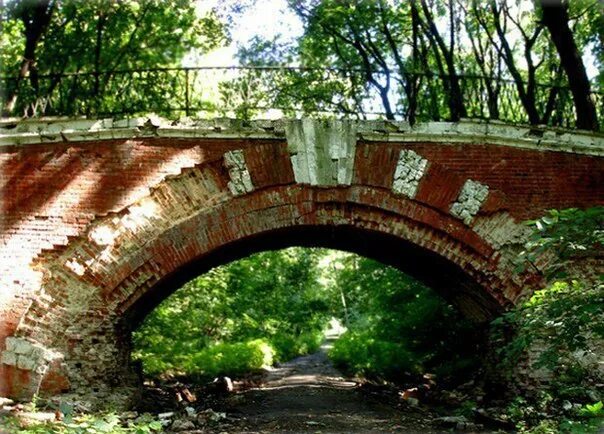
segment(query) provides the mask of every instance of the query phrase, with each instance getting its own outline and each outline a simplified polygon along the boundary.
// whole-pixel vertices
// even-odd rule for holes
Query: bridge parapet
[[[412,125],[403,121],[371,120],[360,121],[350,120],[311,120],[290,119],[245,121],[233,119],[184,119],[172,121],[152,115],[142,117],[119,119],[93,119],[53,118],[25,119],[8,118],[0,120],[0,146],[12,146],[66,142],[86,142],[115,139],[151,138],[183,138],[232,139],[236,138],[259,139],[281,139],[285,137],[288,126],[305,122],[332,126],[337,129],[336,125],[353,125],[358,140],[370,142],[437,142],[488,144],[530,149],[577,153],[604,156],[604,134],[587,131],[538,126],[515,125],[499,121],[463,120],[456,122],[428,122]]]

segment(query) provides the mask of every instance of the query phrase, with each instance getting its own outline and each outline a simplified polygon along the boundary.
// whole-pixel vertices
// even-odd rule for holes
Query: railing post
[[[186,68],[185,73],[185,114],[188,118],[189,114],[189,74],[190,70]]]

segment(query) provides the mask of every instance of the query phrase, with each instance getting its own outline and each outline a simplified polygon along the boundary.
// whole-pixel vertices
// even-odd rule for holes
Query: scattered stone
[[[493,409],[486,410],[481,408],[473,410],[475,419],[479,422],[485,425],[506,430],[514,429],[515,427],[513,423],[507,419],[505,415],[498,415],[494,414],[495,410]]]
[[[588,390],[587,393],[586,393],[590,400],[591,400],[594,402],[600,401],[601,399],[601,397],[599,393],[594,390]]]
[[[56,417],[55,412],[22,412],[17,415],[19,419],[25,426],[29,425],[43,423],[52,422],[56,421]]]
[[[185,409],[185,411],[188,417],[191,418],[195,416],[196,415],[196,411],[193,407],[187,406]]]
[[[445,417],[440,417],[433,420],[438,423],[443,427],[452,428],[456,430],[470,430],[474,431],[483,429],[483,425],[474,423],[469,421],[465,416],[449,416]]]
[[[572,410],[572,402],[571,404],[568,400],[564,400],[562,404],[562,406],[563,410],[567,412],[571,410]]]
[[[234,389],[232,380],[228,377],[225,376],[221,377],[217,377],[213,382],[213,387],[214,385],[216,391],[220,393],[229,393],[233,391]]]
[[[414,388],[410,388],[405,390],[404,391],[399,393],[402,399],[407,400],[410,398],[413,398],[418,399],[418,389],[419,388],[415,387]]]
[[[460,430],[478,431],[482,431],[484,429],[484,425],[480,424],[472,423],[473,422],[469,422],[460,427],[458,425],[457,429]]]
[[[172,423],[171,428],[174,431],[182,431],[193,430],[196,428],[194,423],[192,421],[184,419],[177,419]]]
[[[227,418],[226,413],[222,412],[216,412],[211,409],[207,409],[197,414],[197,423],[202,426],[206,425],[209,423],[216,423],[221,421]]]
[[[419,400],[416,398],[409,397],[406,401],[410,406],[418,406],[419,404]]]
[[[325,424],[320,422],[312,421],[306,421],[305,424],[311,426],[325,426]]]
[[[184,388],[181,392],[184,397],[188,402],[193,403],[197,401],[197,399],[196,395],[191,392],[190,392],[188,388]]]
[[[0,397],[0,407],[8,405],[10,405],[14,404],[14,401],[11,399],[3,397]]]
[[[444,417],[441,417],[433,419],[438,423],[445,427],[452,427],[456,428],[460,424],[464,425],[468,423],[469,422],[466,417],[462,416],[448,416]]]
[[[156,416],[160,419],[168,419],[173,417],[174,416],[174,412],[164,412],[166,413],[161,413]]]

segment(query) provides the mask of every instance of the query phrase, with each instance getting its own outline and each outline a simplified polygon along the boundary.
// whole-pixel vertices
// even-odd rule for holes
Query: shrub
[[[420,362],[417,357],[402,344],[383,340],[375,339],[373,332],[355,332],[347,331],[335,343],[329,355],[336,366],[350,374],[362,376],[370,378],[391,379],[395,380],[401,378],[405,372],[418,373],[421,369]]]
[[[275,352],[267,341],[261,339],[257,339],[246,342],[218,344],[202,350],[191,357],[184,366],[187,372],[202,377],[213,377],[219,375],[226,374],[235,375],[259,370],[272,365]]]
[[[314,352],[318,350],[325,334],[321,331],[316,330],[303,333],[297,336],[293,336],[290,334],[281,333],[271,338],[270,342],[275,350],[275,360],[280,362],[289,360],[293,358]]]

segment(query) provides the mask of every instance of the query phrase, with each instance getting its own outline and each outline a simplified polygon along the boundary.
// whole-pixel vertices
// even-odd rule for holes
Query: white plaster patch
[[[465,224],[470,224],[474,216],[475,216],[486,199],[489,191],[489,187],[474,180],[468,179],[463,186],[456,202],[451,207],[451,214],[463,220]]]
[[[17,366],[19,369],[28,370],[34,370],[36,366],[36,361],[31,358],[23,355],[19,355],[17,362]]]
[[[412,150],[401,150],[395,171],[393,180],[392,189],[395,193],[404,195],[410,198],[415,198],[420,181],[428,166],[428,160],[424,158]]]
[[[350,185],[352,181],[357,138],[356,131],[356,124],[348,121],[335,120],[323,121],[308,119],[297,120],[287,123],[286,132],[289,152],[295,179],[297,183],[324,186]]]
[[[99,246],[114,244],[113,243],[117,235],[112,229],[107,226],[103,225],[104,226],[99,226],[92,230],[88,237]]]
[[[244,154],[242,150],[235,150],[224,153],[224,163],[229,172],[230,180],[228,184],[229,189],[234,196],[242,195],[253,191],[254,189],[250,174],[247,168]]]
[[[66,267],[72,271],[79,276],[83,276],[85,272],[85,267],[81,264],[75,259],[71,259],[65,263]]]
[[[17,364],[17,354],[13,352],[8,351],[4,351],[2,354],[1,359],[1,363],[14,366]]]

